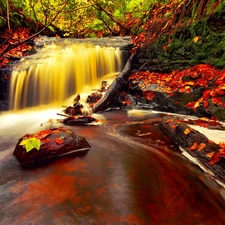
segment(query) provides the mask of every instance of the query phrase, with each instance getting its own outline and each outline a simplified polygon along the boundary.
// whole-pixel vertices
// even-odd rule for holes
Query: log
[[[101,99],[94,105],[92,109],[93,113],[106,110],[110,105],[112,101],[116,98],[118,98],[119,92],[120,91],[122,86],[127,79],[131,70],[132,62],[135,54],[132,54],[129,58],[125,65],[123,70],[117,77],[110,86],[107,90],[102,99]]]
[[[178,122],[174,117],[170,116],[164,116],[161,120],[159,125],[162,130],[178,145],[184,149],[188,154],[198,160],[199,163],[204,167],[206,171],[210,171],[212,177],[217,180],[225,184],[225,160],[222,156],[221,160],[215,163],[210,163],[210,159],[208,154],[215,154],[219,152],[221,148],[219,145],[211,141],[203,134],[193,129],[186,124],[182,122]],[[204,149],[199,149],[198,147],[194,147],[195,143],[204,145]]]

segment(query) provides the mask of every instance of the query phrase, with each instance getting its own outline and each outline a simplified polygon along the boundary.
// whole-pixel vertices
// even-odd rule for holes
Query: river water
[[[149,123],[149,119],[161,117],[162,114],[149,111],[131,110],[122,110],[110,111],[94,115],[100,122],[96,125],[66,126],[60,123],[44,123],[50,119],[57,119],[58,108],[1,114],[0,121],[0,169],[1,173],[0,182],[0,225],[7,225],[62,225],[170,225],[220,225],[225,224],[225,206],[222,194],[223,189],[205,173],[186,158],[180,154],[178,147],[156,126]],[[85,137],[91,146],[88,152],[71,157],[63,158],[41,167],[30,169],[23,169],[12,154],[19,138],[25,134],[37,132],[41,130],[63,126],[72,130],[78,135]]]
[[[163,114],[150,111],[132,110],[116,110],[92,115],[100,121],[94,125],[66,126],[57,122],[62,104],[68,105],[72,102],[73,96],[83,90],[83,86],[97,84],[100,78],[109,73],[114,74],[122,69],[122,55],[118,48],[83,47],[62,41],[64,44],[47,44],[37,55],[26,57],[12,73],[10,97],[11,109],[25,109],[18,111],[11,111],[0,114],[0,172],[0,225],[213,225],[220,225],[225,224],[225,218],[224,189],[213,180],[202,170],[182,155],[178,147],[156,126],[149,123],[149,119],[161,117]],[[32,169],[23,169],[14,156],[13,152],[18,139],[28,133],[35,133],[42,130],[62,126],[71,129],[75,134],[85,137],[91,146],[90,150],[73,156],[59,159],[51,163]],[[27,107],[45,105],[45,108],[29,108]],[[50,118],[53,123],[49,123]]]

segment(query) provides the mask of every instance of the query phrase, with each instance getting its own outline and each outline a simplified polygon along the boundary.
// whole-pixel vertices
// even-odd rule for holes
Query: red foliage
[[[153,84],[157,84],[158,86],[155,91],[167,92],[169,96],[173,96],[174,92],[185,93],[190,93],[194,88],[199,87],[204,87],[205,89],[202,96],[197,100],[186,104],[186,107],[196,110],[196,108],[202,106],[208,111],[209,101],[213,104],[219,106],[225,107],[225,103],[222,97],[225,93],[225,71],[220,71],[208,64],[200,64],[184,70],[180,71],[176,70],[170,73],[160,73],[145,71],[141,71],[132,74],[128,79],[135,83],[138,83],[140,87],[143,91],[144,96],[151,101],[155,96],[150,92],[145,91],[145,88],[149,87]]]
[[[19,59],[24,56],[28,55],[28,53],[32,48],[32,46],[25,43],[21,44],[18,46],[8,51],[7,52],[8,47],[15,45],[16,45],[27,39],[30,35],[30,33],[28,29],[24,28],[19,28],[15,31],[11,30],[6,30],[3,35],[2,38],[6,40],[5,41],[4,43],[0,45],[0,53],[4,52],[5,51],[6,51],[5,54],[3,54],[0,58],[0,68],[7,65],[7,64],[11,62],[12,58],[15,59]]]
[[[61,144],[65,141],[62,140],[64,139],[56,138],[53,140],[58,144],[60,145]]]

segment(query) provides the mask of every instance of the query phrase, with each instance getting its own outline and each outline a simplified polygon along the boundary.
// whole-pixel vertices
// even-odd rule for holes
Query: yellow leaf
[[[186,135],[192,131],[188,128],[184,130],[184,134]]]
[[[200,37],[201,36],[197,36],[193,39],[194,43],[198,42],[198,41]]]

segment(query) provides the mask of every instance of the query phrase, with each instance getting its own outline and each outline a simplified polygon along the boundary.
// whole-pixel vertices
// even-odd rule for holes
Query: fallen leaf
[[[61,144],[65,141],[64,140],[60,138],[54,138],[54,141],[58,144],[60,145]]]
[[[201,143],[200,145],[199,143],[198,150],[199,151],[205,150],[204,149],[206,145],[205,143]]]
[[[30,137],[32,138],[28,138],[21,141],[19,145],[25,146],[26,152],[28,152],[35,148],[36,150],[40,150],[40,148],[41,144],[40,139],[34,138],[36,137]]]
[[[194,43],[198,42],[198,41],[200,38],[200,36],[197,36],[193,38]]]
[[[192,151],[193,150],[197,149],[199,145],[196,141],[195,143],[188,149]]]
[[[190,128],[186,128],[184,131],[185,136],[186,135],[192,131],[194,129]]]

